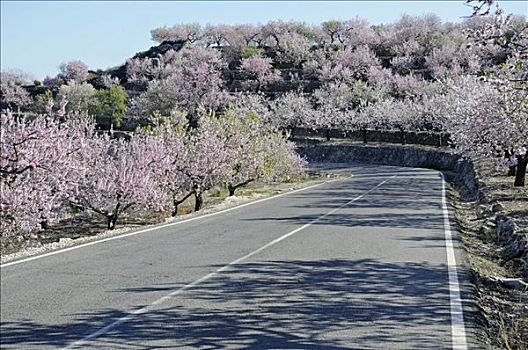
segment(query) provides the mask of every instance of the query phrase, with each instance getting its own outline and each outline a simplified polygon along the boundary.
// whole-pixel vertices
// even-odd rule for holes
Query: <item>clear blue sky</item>
[[[102,69],[121,64],[135,53],[146,49],[154,44],[150,39],[150,30],[159,26],[195,22],[202,23],[256,23],[276,19],[304,21],[308,23],[319,23],[331,19],[349,19],[357,16],[368,20],[373,24],[394,22],[404,13],[414,15],[434,13],[447,21],[460,21],[462,16],[469,14],[471,9],[463,5],[464,0],[446,1],[295,1],[193,1],[180,2],[158,1],[10,1],[1,1],[1,69],[19,69],[41,79],[47,75],[56,75],[60,63],[75,59],[79,59],[87,63],[91,69]],[[528,11],[528,1],[500,1],[506,12],[526,15]]]

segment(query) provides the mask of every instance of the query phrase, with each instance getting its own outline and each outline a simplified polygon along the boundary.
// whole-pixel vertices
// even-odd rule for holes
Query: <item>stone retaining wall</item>
[[[451,171],[455,173],[457,178],[456,180],[460,182],[471,191],[477,191],[478,182],[471,161],[456,154],[452,150],[444,148],[429,148],[413,146],[393,145],[377,145],[342,143],[328,144],[300,144],[297,149],[299,153],[303,156],[310,162],[330,162],[334,163],[351,162],[410,167],[434,169],[444,171]]]

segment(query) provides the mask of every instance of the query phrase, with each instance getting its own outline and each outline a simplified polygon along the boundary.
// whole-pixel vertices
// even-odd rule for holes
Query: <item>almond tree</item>
[[[0,93],[2,110],[8,110],[20,112],[20,110],[30,104],[32,100],[29,94],[23,86],[28,83],[28,78],[25,73],[16,72],[2,71],[0,74]]]
[[[411,113],[417,118],[416,128],[423,131],[438,133],[438,146],[444,146],[443,136],[449,133],[453,124],[457,122],[451,109],[453,99],[458,99],[458,96],[453,96],[454,92],[450,87],[451,78],[446,80],[428,84],[422,95],[419,99],[414,99],[415,103],[411,107]]]
[[[180,41],[185,42],[192,44],[196,42],[201,39],[203,30],[199,23],[192,23],[190,24],[178,24],[171,27],[163,27],[157,28],[151,31],[151,39],[159,43],[162,43],[167,41],[176,42]]]
[[[156,113],[168,115],[172,109],[178,107],[187,111],[192,119],[196,119],[200,108],[214,111],[227,102],[229,97],[224,88],[225,83],[222,77],[222,70],[227,66],[218,52],[213,50],[197,47],[189,47],[176,52],[170,50],[164,57],[164,62],[158,79],[149,82],[147,90],[133,100],[130,105],[130,112],[136,116],[147,117]]]
[[[294,92],[293,90],[282,95],[274,101],[271,106],[272,115],[271,124],[279,128],[289,131],[291,137],[294,135],[296,129],[300,127],[310,127],[314,117],[312,102],[300,91]]]
[[[221,47],[229,45],[228,37],[230,39],[230,35],[233,30],[232,27],[224,24],[214,25],[208,24],[204,29],[204,33],[203,38],[206,47]]]
[[[511,15],[505,16],[499,6],[490,21],[485,22],[483,26],[472,28],[468,28],[467,33],[479,50],[489,46],[500,47],[505,55],[504,64],[494,66],[485,78],[499,93],[499,104],[502,109],[498,120],[493,121],[489,118],[474,123],[485,129],[494,125],[501,125],[501,128],[495,128],[488,137],[493,139],[488,143],[495,151],[498,147],[501,153],[511,155],[513,163],[517,164],[516,176],[514,186],[525,186],[526,169],[528,162],[528,155],[526,151],[526,137],[528,125],[528,65],[527,61],[528,53],[528,24],[525,19],[519,21]],[[491,1],[486,4],[481,1],[470,1],[475,4],[473,16],[489,14],[490,7],[493,2]],[[481,146],[474,151],[480,151]],[[480,12],[485,8],[484,14]]]
[[[247,77],[247,89],[254,85],[254,90],[258,92],[261,88],[271,84],[281,79],[280,71],[272,67],[272,59],[268,57],[256,56],[251,57],[242,59],[240,67],[241,71],[245,73]]]
[[[60,86],[58,95],[58,99],[63,99],[69,101],[66,108],[68,113],[87,113],[95,103],[96,90],[91,84],[84,82],[78,82],[75,80],[69,80],[67,84]]]
[[[219,118],[214,120],[218,136],[224,140],[226,149],[228,156],[226,160],[228,164],[225,181],[230,196],[234,195],[237,189],[263,177],[264,173],[264,161],[263,136],[269,128],[265,127],[255,114],[236,115],[233,111],[229,110]]]
[[[94,135],[84,153],[84,165],[86,169],[86,173],[79,181],[74,198],[75,206],[90,210],[105,217],[108,229],[114,229],[118,218],[124,213],[132,210],[141,213],[151,210],[162,210],[166,199],[166,193],[160,189],[154,175],[153,169],[162,165],[164,157],[163,149],[155,139],[147,136],[134,136],[129,142],[122,139],[110,139],[109,135]]]
[[[336,81],[350,83],[358,79],[367,80],[370,67],[377,67],[381,63],[372,50],[365,45],[353,48],[349,47],[335,51],[328,52],[321,50],[317,50],[311,55],[310,59],[304,66],[305,71],[309,74],[324,82],[331,82]]]
[[[229,170],[229,159],[231,155],[225,140],[219,133],[215,119],[217,118],[212,114],[203,113],[198,120],[198,127],[191,131],[186,143],[188,158],[188,162],[181,171],[190,181],[195,200],[195,211],[201,210],[203,203],[203,192],[212,188],[213,186],[225,183]]]
[[[329,129],[339,128],[345,123],[350,111],[354,108],[353,97],[353,93],[350,86],[342,82],[332,82],[324,85],[320,88],[314,91],[315,106],[315,110],[313,114],[314,119],[312,123],[314,128],[325,128],[327,131],[327,140],[330,139]]]
[[[517,164],[518,168],[516,180],[517,186],[522,186],[522,180],[517,179],[524,177],[522,161],[526,155],[524,151],[528,122],[526,106],[528,100],[526,94],[521,90],[516,90],[510,87],[504,90],[498,90],[493,84],[474,77],[465,76],[448,80],[441,86],[441,90],[432,95],[427,95],[415,110],[422,114],[421,118],[430,122],[435,127],[449,132],[452,141],[458,150],[471,157],[486,157],[494,160],[499,164],[512,165],[512,161],[506,162],[502,161],[503,156],[515,157],[513,164]]]
[[[186,174],[185,170],[189,168],[189,164],[190,158],[188,152],[188,124],[183,114],[179,113],[173,113],[170,120],[159,125],[151,132],[146,131],[149,136],[155,139],[164,157],[158,161],[156,165],[152,170],[156,180],[161,190],[167,193],[168,206],[170,206],[171,216],[175,217],[178,212],[178,207],[194,193],[190,177]]]
[[[181,109],[179,106],[179,102],[180,92],[177,83],[171,79],[164,79],[160,80],[156,79],[149,82],[147,90],[138,96],[131,99],[130,100],[127,107],[127,113],[128,115],[137,119],[151,119],[152,117],[161,115],[164,116],[170,115],[173,110]]]
[[[368,142],[368,129],[378,126],[375,121],[369,110],[365,111],[367,107],[378,102],[389,95],[386,90],[382,88],[381,89],[371,86],[363,81],[357,80],[350,86],[349,101],[351,106],[345,113],[345,118],[342,125],[343,129],[352,131],[353,130],[361,131],[364,144]]]
[[[412,109],[412,101],[408,100],[397,100],[391,97],[386,97],[377,102],[376,102],[365,107],[360,114],[363,118],[370,118],[374,126],[384,129],[396,129],[400,132],[402,145],[407,143],[407,133],[416,130],[416,126],[419,122],[417,121]]]
[[[346,25],[343,21],[335,20],[328,20],[330,21],[322,22],[321,27],[322,31],[327,37],[325,41],[326,44],[344,44],[345,38],[344,39],[346,29]]]
[[[344,21],[344,30],[341,36],[343,43],[346,47],[357,48],[355,47],[366,46],[372,48],[376,45],[377,41],[377,37],[372,25],[371,26],[367,20],[356,17],[356,18]]]
[[[427,82],[421,77],[418,75],[411,74],[404,75],[394,74],[391,83],[391,89],[389,93],[394,97],[398,99],[414,99],[418,98],[422,96],[426,90]]]
[[[45,228],[49,222],[55,220],[64,208],[64,204],[69,199],[78,179],[83,173],[84,169],[79,157],[80,150],[88,147],[86,130],[95,130],[93,123],[87,119],[77,118],[75,123],[61,123],[54,116],[46,115],[40,115],[30,119],[25,117],[15,117],[10,113],[1,115],[0,189],[1,195],[0,215],[3,235],[21,234],[24,238],[24,232],[30,234],[42,227]]]
[[[83,62],[79,60],[74,60],[61,64],[59,68],[60,72],[57,77],[61,79],[65,82],[72,80],[78,83],[85,82],[88,77],[88,66]]]
[[[270,132],[265,134],[263,145],[265,147],[264,152],[264,173],[263,178],[267,181],[285,181],[297,178],[303,175],[307,164],[306,160],[299,156],[295,149],[296,147],[294,143],[287,140],[278,132]]]
[[[466,43],[449,42],[439,48],[434,48],[430,54],[425,59],[425,66],[429,71],[433,78],[439,79],[449,77],[453,77],[465,74],[477,74],[481,68],[480,58],[478,56],[478,52]]]
[[[160,62],[148,57],[141,58],[136,58],[128,59],[125,65],[126,71],[127,80],[130,82],[136,83],[141,85],[147,83],[149,80],[158,79],[162,70],[162,66]]]
[[[424,69],[425,57],[431,53],[433,49],[441,46],[446,30],[439,17],[433,14],[429,14],[417,17],[407,15],[403,15],[398,21],[388,26],[382,33],[389,34],[383,48],[376,48],[380,51],[384,51],[389,56],[393,56],[390,60],[391,67],[395,73],[404,75],[413,72],[418,73]]]
[[[257,43],[260,30],[260,28],[258,25],[248,24],[240,24],[238,25],[230,26],[228,31],[225,32],[225,41],[227,42],[229,49],[234,55],[236,57],[242,57],[244,51],[249,47],[257,47],[261,46]]]
[[[1,178],[0,215],[1,219],[3,236],[12,235],[20,231],[31,232],[38,228],[40,223],[48,213],[44,212],[40,215],[42,208],[52,209],[48,206],[52,201],[53,196],[46,182],[42,182],[46,177],[39,174],[41,173],[53,175],[52,163],[48,162],[56,155],[54,142],[60,141],[61,137],[57,133],[57,128],[54,120],[42,116],[31,121],[24,118],[17,118],[11,112],[1,115],[1,134],[0,170]],[[44,154],[41,150],[49,150],[51,155]]]
[[[259,119],[267,123],[273,123],[275,116],[271,106],[273,103],[262,93],[258,93],[240,92],[234,96],[234,98],[229,101],[229,109],[238,115],[253,115]]]
[[[508,154],[514,157],[513,161],[518,165],[514,186],[523,186],[526,168],[526,154],[522,150],[526,143],[526,137],[528,130],[528,115],[527,111],[528,99],[526,91],[514,89],[508,86],[503,90],[497,90],[491,84],[469,78],[465,78],[451,83],[450,88],[461,97],[450,101],[449,108],[453,111],[452,115],[457,117],[457,123],[451,126],[451,136],[457,147],[462,151],[472,156],[485,156],[499,161],[503,155]]]
[[[308,58],[311,45],[311,29],[303,23],[291,21],[286,22],[279,20],[277,21],[271,21],[262,26],[260,32],[260,36],[265,44],[274,49],[276,56],[276,61],[280,63],[298,67]]]

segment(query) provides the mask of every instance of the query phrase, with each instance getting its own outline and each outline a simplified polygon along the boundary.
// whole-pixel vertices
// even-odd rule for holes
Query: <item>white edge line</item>
[[[454,250],[451,228],[449,218],[449,213],[447,205],[445,187],[445,178],[444,174],[440,172],[442,183],[442,208],[444,219],[444,225],[446,249],[448,270],[449,289],[450,301],[451,326],[452,340],[452,348],[458,350],[467,350],[467,344],[464,320],[463,309],[461,301],[461,296],[457,270],[457,265]]]
[[[118,319],[95,332],[90,334],[79,340],[62,349],[70,349],[87,344],[92,340],[106,333],[116,327],[134,318],[136,316],[148,312],[153,306],[158,305],[211,278],[217,275],[235,265],[272,246],[301,231],[328,216],[356,201],[362,198],[369,193],[378,188],[397,175],[393,175],[392,177],[381,182],[366,192],[348,201],[342,205],[312,220],[306,224],[281,236],[259,248],[227,264],[213,272],[210,273],[180,288],[175,290],[170,293],[139,309],[129,311],[127,315]]]
[[[121,234],[106,238],[61,249],[46,253],[33,256],[10,262],[0,265],[0,268],[3,268],[55,255],[101,243],[124,238],[164,228],[181,224],[221,214],[241,208],[276,198],[310,189],[328,183],[335,181],[343,180],[342,178],[334,180],[330,180],[298,189],[256,200],[245,203],[216,212],[201,215],[191,218],[183,220],[160,225],[128,233]]]

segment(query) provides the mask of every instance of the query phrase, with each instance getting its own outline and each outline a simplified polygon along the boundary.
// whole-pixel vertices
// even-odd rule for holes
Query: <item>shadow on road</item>
[[[141,348],[172,348],[185,346],[193,348],[221,349],[227,348],[334,349],[356,348],[378,349],[389,343],[391,347],[430,349],[440,349],[449,346],[449,305],[446,267],[424,263],[385,263],[370,259],[357,260],[331,259],[318,261],[275,261],[256,263],[241,263],[204,282],[147,313],[134,318],[96,340],[96,344],[102,348],[126,347]],[[64,346],[94,332],[126,314],[121,310],[105,309],[96,313],[76,315],[76,321],[69,324],[49,325],[23,321],[2,323],[1,342],[3,347],[20,348],[20,344],[36,346]],[[171,291],[182,286],[177,283],[166,283],[110,292],[143,293],[150,302]]]

